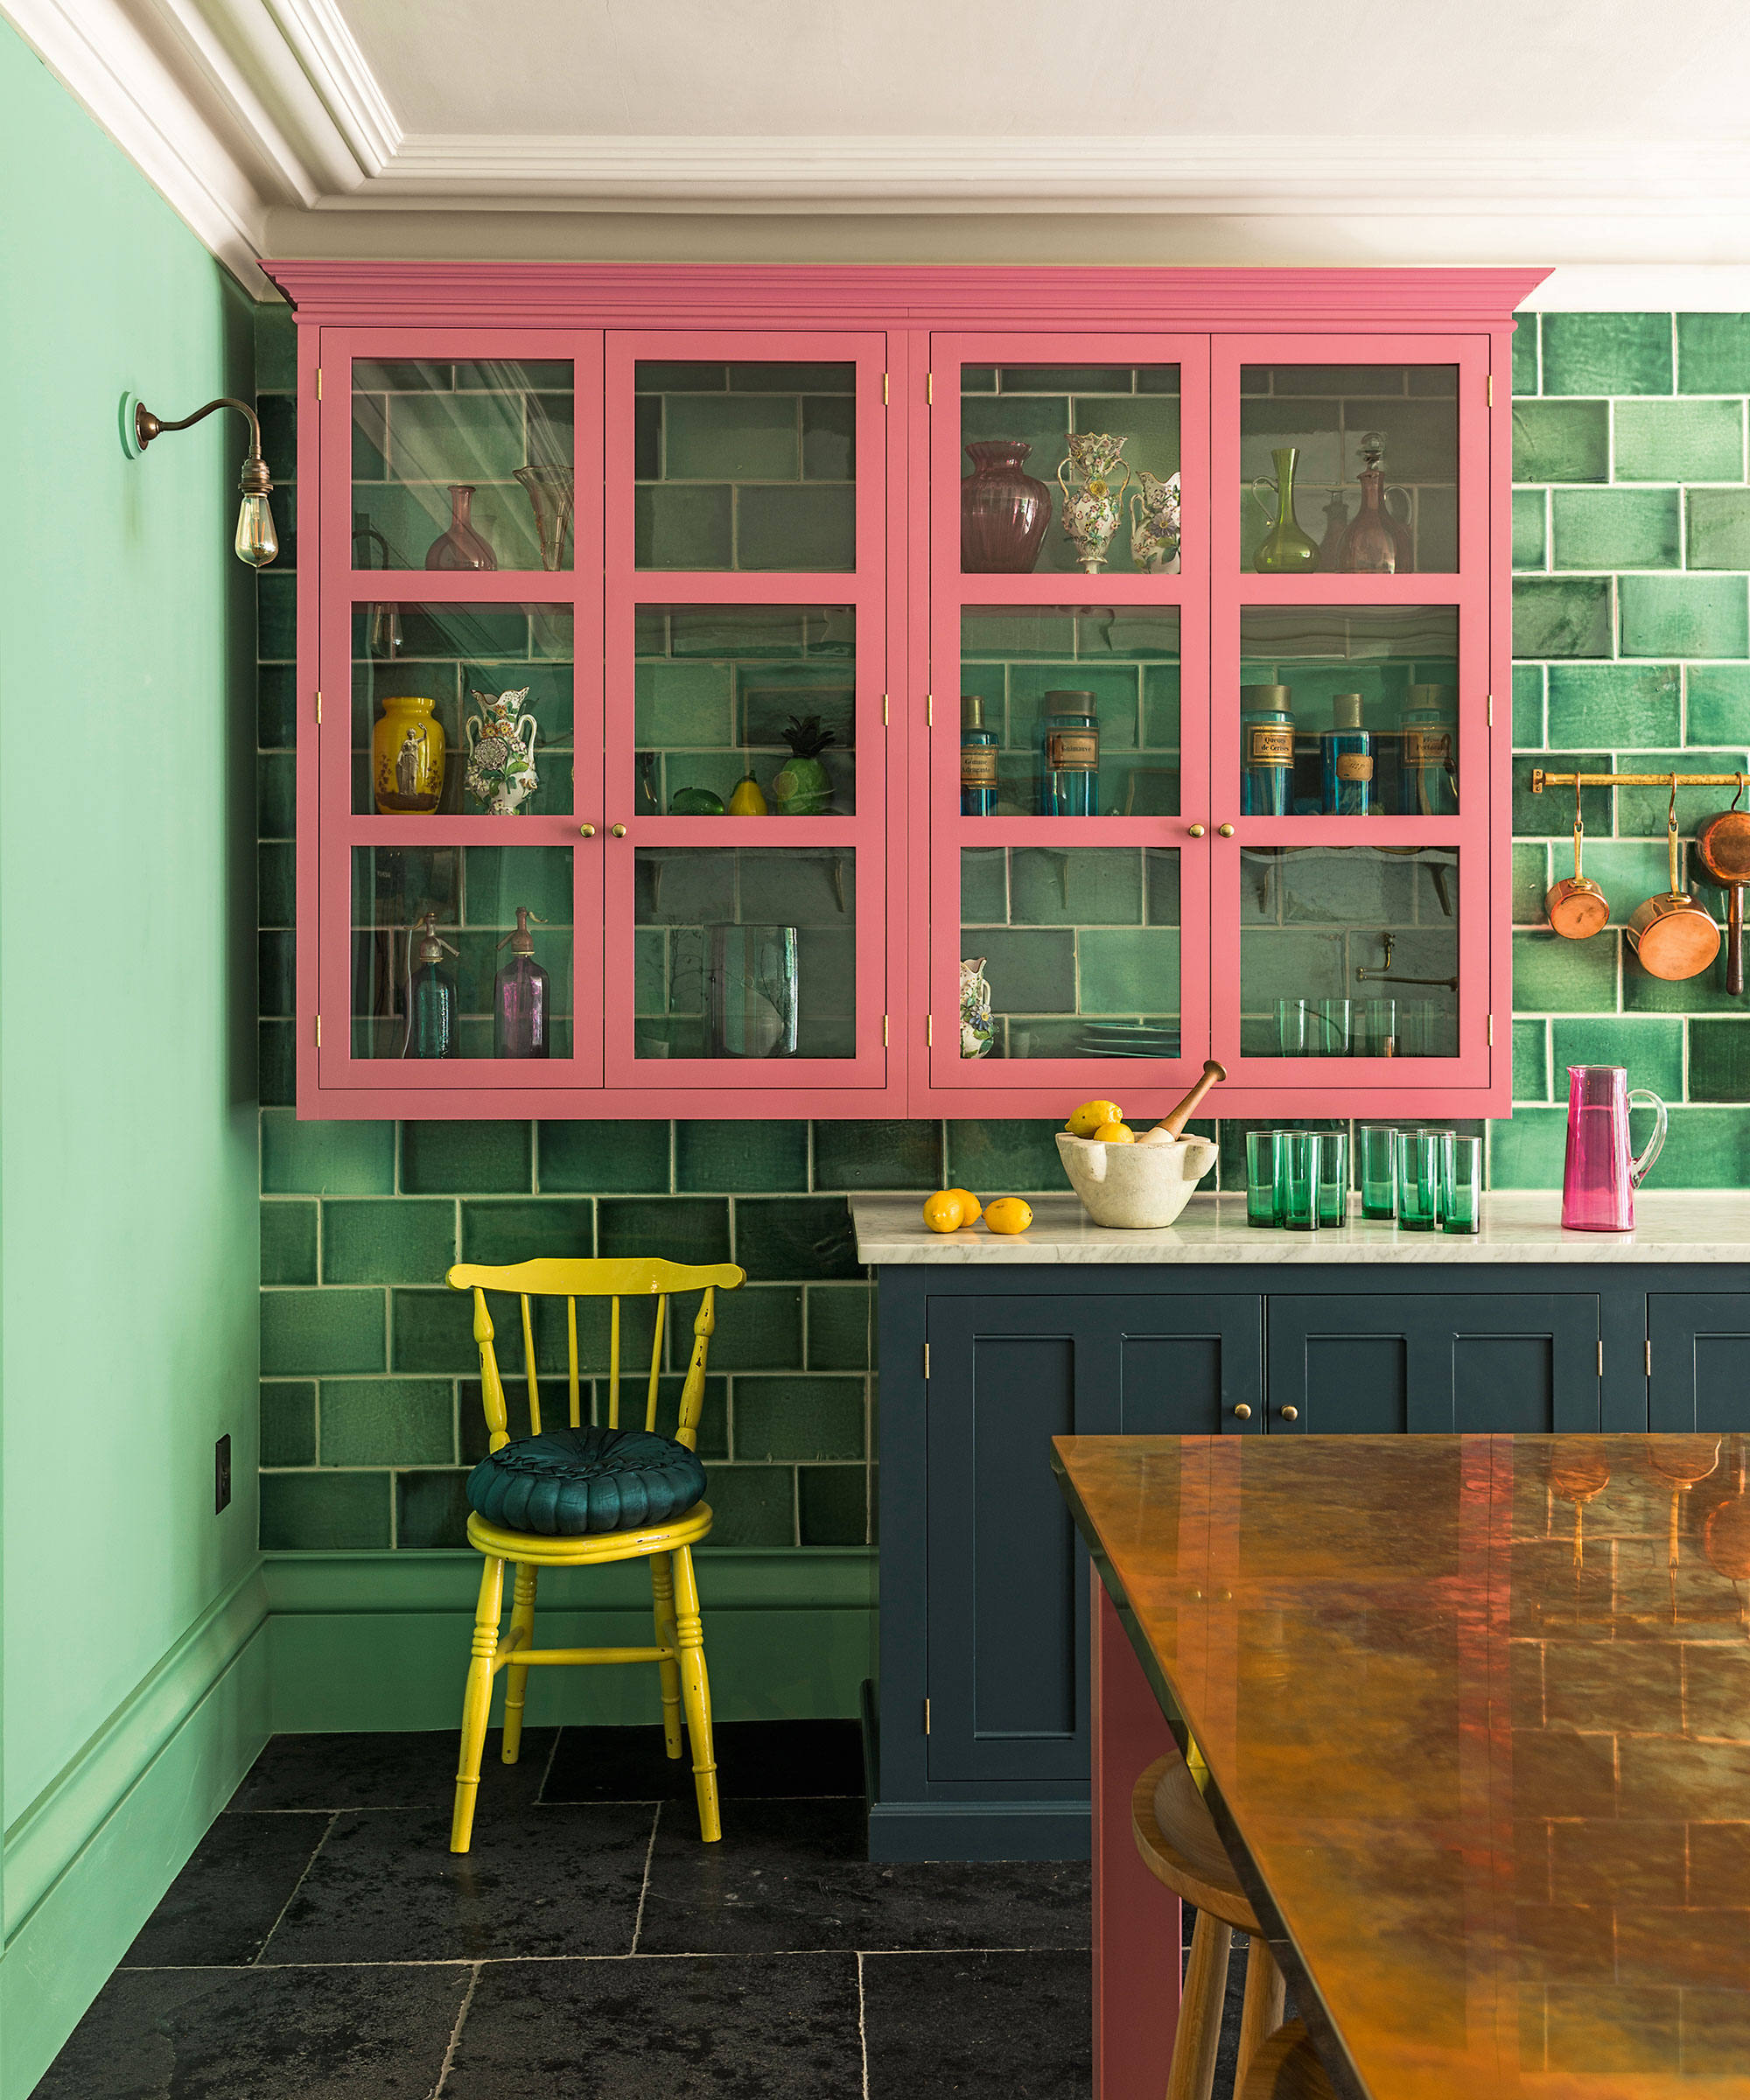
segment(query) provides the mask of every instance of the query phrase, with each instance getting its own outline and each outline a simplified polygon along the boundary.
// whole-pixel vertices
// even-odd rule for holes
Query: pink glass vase
[[[973,463],[973,472],[962,482],[962,565],[963,573],[1032,572],[1052,515],[1052,499],[1047,485],[1022,471],[1032,447],[1018,440],[970,442],[965,448]]]
[[[471,506],[475,491],[473,485],[451,485],[452,518],[448,528],[429,547],[424,565],[429,570],[495,570],[498,565],[492,546],[470,522]]]
[[[1569,1068],[1570,1091],[1562,1217],[1564,1229],[1626,1232],[1634,1228],[1633,1194],[1657,1158],[1667,1132],[1667,1110],[1662,1099],[1647,1089],[1628,1089],[1625,1068],[1578,1066]],[[1655,1130],[1645,1151],[1638,1158],[1632,1155],[1629,1134],[1630,1106],[1651,1106],[1657,1115]]]

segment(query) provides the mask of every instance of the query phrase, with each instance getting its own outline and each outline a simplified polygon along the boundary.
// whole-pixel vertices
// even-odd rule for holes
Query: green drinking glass
[[[1442,1131],[1401,1131],[1397,1139],[1398,1226],[1401,1230],[1432,1232],[1438,1226]]]
[[[1247,1205],[1249,1227],[1270,1228],[1279,1226],[1280,1145],[1284,1133],[1275,1130],[1250,1131],[1247,1136]]]
[[[1318,1231],[1320,1222],[1320,1189],[1323,1146],[1321,1133],[1299,1131],[1280,1132],[1280,1174],[1282,1222],[1289,1231]]]
[[[1455,1234],[1479,1234],[1480,1230],[1482,1140],[1478,1137],[1447,1133],[1442,1138],[1439,1206],[1442,1231]]]
[[[1347,1223],[1348,1186],[1348,1140],[1347,1131],[1328,1131],[1320,1133],[1322,1142],[1319,1190],[1320,1221],[1321,1227],[1337,1227]]]
[[[1397,1131],[1390,1126],[1363,1126],[1357,1130],[1358,1167],[1362,1194],[1362,1214],[1364,1219],[1391,1221],[1396,1217]]]

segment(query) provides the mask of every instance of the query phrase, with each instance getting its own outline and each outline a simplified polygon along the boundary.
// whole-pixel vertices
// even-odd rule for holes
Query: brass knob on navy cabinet
[[[626,827],[623,824],[616,824],[610,827],[611,835],[616,838],[624,837],[626,834]]]
[[[1218,835],[1223,837],[1230,837],[1235,836],[1235,826],[1230,823],[1225,823],[1218,827]]]
[[[580,836],[586,838],[592,837],[596,835],[596,827],[592,824],[586,824],[579,826]]]
[[[1188,832],[1191,836],[1200,837],[1205,835],[1205,826],[1200,823],[1194,823],[1188,827]]]
[[[1284,1405],[1280,1410],[1281,1417],[1284,1420],[1292,1422],[1297,1420],[1298,1412],[1298,1408],[1292,1405]]]
[[[1250,1419],[1252,1411],[1249,1404],[1244,1403],[1241,1403],[1235,1405],[1233,1412],[1236,1417],[1241,1419]]]

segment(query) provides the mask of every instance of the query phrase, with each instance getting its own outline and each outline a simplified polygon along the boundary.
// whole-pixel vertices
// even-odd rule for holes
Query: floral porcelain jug
[[[1163,480],[1144,469],[1138,469],[1129,499],[1131,523],[1131,552],[1134,566],[1142,572],[1161,574],[1170,561],[1176,561],[1180,543],[1180,484],[1178,472]]]
[[[1085,572],[1095,575],[1105,564],[1109,546],[1122,518],[1121,501],[1130,479],[1130,466],[1121,457],[1126,437],[1101,433],[1081,433],[1068,438],[1068,459],[1059,464],[1055,472],[1063,494],[1062,524]],[[1082,477],[1077,486],[1065,480],[1066,466]],[[1114,491],[1111,478],[1122,466],[1124,479]]]
[[[960,968],[961,1055],[964,1058],[976,1058],[988,1054],[996,1032],[991,1012],[991,992],[984,975],[985,958],[962,959]]]
[[[532,714],[517,712],[529,690],[525,687],[494,696],[471,690],[471,697],[480,704],[483,713],[469,717],[465,726],[470,752],[464,782],[469,792],[494,816],[515,815],[519,806],[540,784],[533,757],[538,724]]]

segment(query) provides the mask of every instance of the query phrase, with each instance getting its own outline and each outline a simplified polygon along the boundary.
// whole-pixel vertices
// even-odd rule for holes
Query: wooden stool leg
[[[1284,1980],[1265,1940],[1253,1936],[1249,1942],[1235,2083],[1236,2096],[1242,2092],[1249,2068],[1260,2044],[1282,2024],[1285,1996]]]
[[[488,1556],[484,1564],[472,1642],[472,1655],[466,1687],[451,1841],[452,1852],[466,1852],[469,1848],[477,1790],[489,1713],[502,1597],[504,1560]]]
[[[507,1665],[507,1686],[501,1751],[503,1763],[514,1766],[519,1759],[528,1666],[518,1666],[514,1660]],[[538,1571],[532,1564],[516,1564],[509,1637],[516,1646],[526,1647],[532,1644]]]
[[[1166,2088],[1166,2100],[1209,2100],[1213,2090],[1230,1952],[1230,1928],[1201,1909],[1196,1913],[1190,1956],[1185,1980]]]
[[[719,1840],[721,1833],[715,1760],[712,1743],[710,1693],[704,1651],[700,1605],[690,1549],[682,1545],[673,1552],[681,1695],[690,1742],[702,1840],[708,1843]]]
[[[677,1648],[673,1571],[668,1553],[652,1554],[649,1563],[653,1592],[656,1644],[675,1652]],[[666,1754],[669,1759],[679,1760],[682,1753],[680,1673],[677,1661],[670,1659],[659,1663]]]

